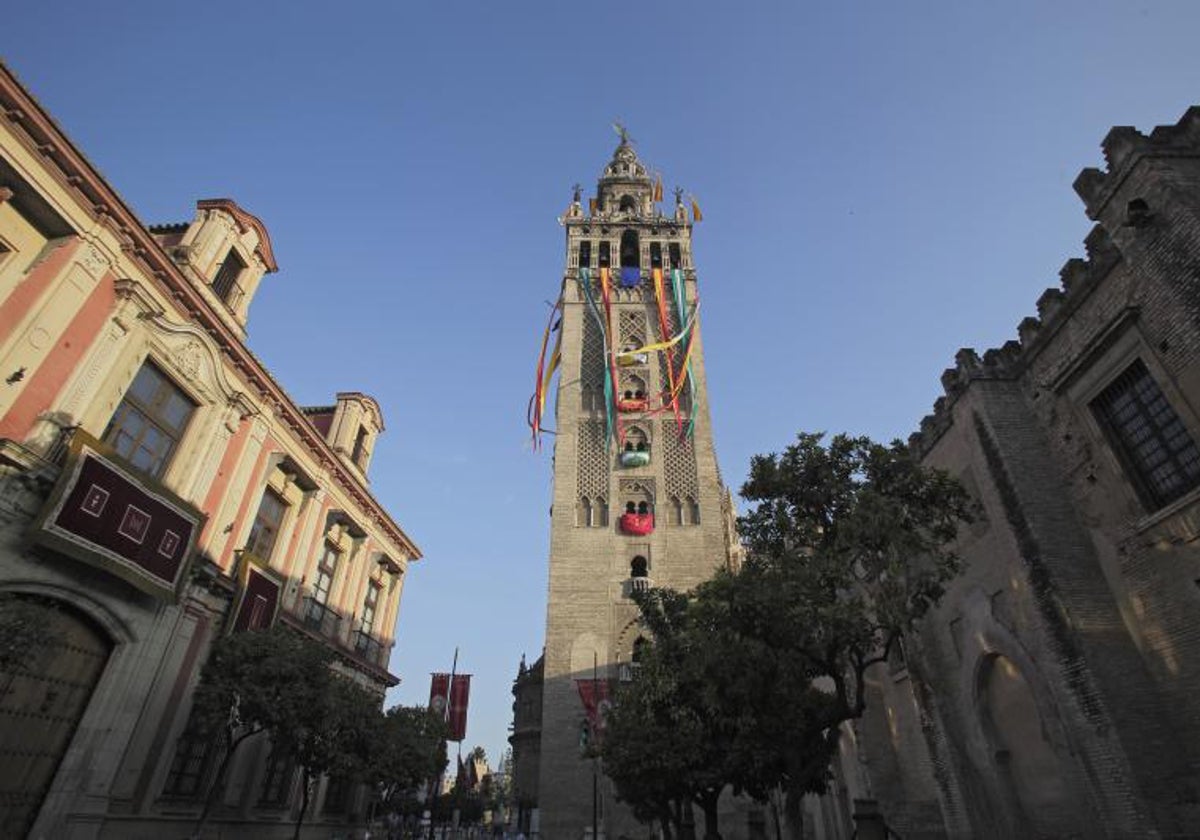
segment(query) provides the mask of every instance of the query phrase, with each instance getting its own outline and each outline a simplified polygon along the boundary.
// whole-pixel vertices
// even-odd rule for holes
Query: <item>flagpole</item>
[[[593,731],[591,740],[593,753],[592,760],[593,777],[592,828],[592,840],[598,840],[598,783],[596,750],[597,746],[597,733]],[[597,711],[596,717],[597,729],[599,729],[599,711],[598,668],[597,653],[594,649],[593,654],[593,696]]]
[[[450,709],[450,696],[456,671],[459,649],[456,644],[453,658],[450,678],[447,684],[445,701],[443,709],[443,723],[448,722]],[[438,777],[431,779],[429,803],[430,818],[429,825],[428,840],[434,840],[434,818],[438,783]],[[447,745],[447,739],[443,737],[443,746]],[[461,756],[461,742],[458,749]]]

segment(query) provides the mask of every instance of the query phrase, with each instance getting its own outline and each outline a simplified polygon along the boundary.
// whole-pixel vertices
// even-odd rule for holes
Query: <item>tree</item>
[[[269,629],[243,632],[221,637],[214,644],[202,671],[186,733],[190,737],[215,739],[221,759],[209,788],[194,834],[200,837],[214,804],[223,792],[227,770],[238,748],[251,737],[266,732],[278,740],[298,715],[297,707],[310,702],[310,687],[327,685],[332,655],[327,649],[278,625]]]
[[[447,727],[442,717],[423,706],[408,707],[396,706],[388,710],[379,720],[370,759],[366,768],[365,779],[379,790],[381,803],[387,808],[398,809],[405,794],[419,788],[444,771],[447,764],[446,743]]]
[[[866,669],[889,658],[903,636],[941,597],[946,583],[961,567],[953,544],[960,526],[971,521],[977,508],[959,482],[943,471],[924,467],[912,451],[897,441],[886,447],[865,437],[835,436],[824,446],[824,435],[803,433],[783,453],[755,457],[741,496],[756,505],[738,521],[749,559],[737,575],[722,575],[706,587],[708,596],[729,604],[729,622],[735,635],[752,640],[766,661],[793,668],[793,675],[820,689],[821,697],[810,695],[801,721],[780,719],[780,697],[764,692],[755,711],[757,734],[779,747],[770,766],[787,791],[786,809],[792,832],[799,836],[800,799],[804,792],[823,792],[842,723],[862,716],[866,706],[864,686]]]
[[[713,668],[720,658],[712,628],[697,620],[698,613],[688,595],[667,589],[654,589],[636,596],[642,619],[656,641],[641,656],[637,677],[617,694],[615,707],[607,714],[600,751],[606,773],[614,783],[619,798],[630,806],[638,820],[658,820],[667,834],[682,831],[693,802],[705,813],[705,837],[717,839],[717,802],[723,790],[737,779],[729,760],[735,730],[717,699],[723,687],[713,679]]]
[[[605,769],[639,817],[663,819],[682,802],[696,802],[705,812],[706,837],[717,837],[716,801],[725,787],[762,801],[782,789],[789,831],[799,837],[801,796],[825,790],[842,723],[863,714],[865,670],[887,658],[904,632],[934,604],[960,563],[951,545],[960,523],[971,520],[973,506],[962,487],[945,473],[924,468],[903,445],[882,446],[867,439],[836,436],[824,447],[821,435],[803,434],[782,455],[756,456],[741,495],[756,505],[739,523],[750,555],[739,572],[723,570],[688,594],[656,589],[638,596],[641,618],[655,639],[633,684],[618,695],[604,747]]]
[[[272,730],[273,746],[291,755],[302,772],[301,804],[293,837],[298,840],[314,782],[323,774],[352,779],[364,774],[370,764],[374,735],[379,729],[380,699],[360,686],[326,668],[324,677],[297,688],[291,702],[282,710]]]

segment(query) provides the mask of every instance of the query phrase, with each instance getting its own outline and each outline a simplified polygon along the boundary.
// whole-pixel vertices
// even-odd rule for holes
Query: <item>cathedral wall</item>
[[[930,757],[949,836],[1003,837],[1032,832],[1060,836],[1142,836],[1185,833],[1197,822],[1200,636],[1195,630],[1200,490],[1189,460],[1200,435],[1200,301],[1195,279],[1200,273],[1200,121],[1193,110],[1179,124],[1144,135],[1116,128],[1104,142],[1108,170],[1086,170],[1075,184],[1098,227],[1087,237],[1087,260],[1069,260],[1062,270],[1062,288],[1047,290],[1038,301],[1038,316],[1021,322],[1019,339],[981,357],[965,349],[942,377],[946,392],[914,440],[928,463],[957,474],[982,504],[983,517],[959,537],[966,568],[905,647],[923,724],[922,739],[906,735],[900,750]],[[898,759],[877,758],[878,742],[858,748],[875,794],[902,835],[902,803],[913,801]],[[1182,482],[1148,471],[1121,436],[1129,428],[1167,454]],[[886,737],[887,699],[860,726],[866,742]],[[1115,416],[1107,406],[1142,405]]]

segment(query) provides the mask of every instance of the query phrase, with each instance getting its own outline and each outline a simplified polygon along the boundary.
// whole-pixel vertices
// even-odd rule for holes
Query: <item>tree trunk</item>
[[[302,822],[306,812],[309,801],[309,797],[312,780],[309,770],[306,767],[303,773],[303,782],[301,806],[294,830],[293,840],[299,840]]]
[[[219,796],[223,793],[225,778],[232,757],[239,746],[249,735],[247,734],[228,742],[215,776],[206,795],[201,813],[193,830],[192,837],[196,840],[201,837],[210,816],[213,805]]]
[[[803,840],[804,836],[803,803],[804,792],[794,786],[784,792],[784,819],[787,840]]]
[[[723,840],[719,831],[718,811],[719,792],[715,793],[710,792],[703,795],[700,802],[704,817],[705,827],[704,840]]]
[[[677,805],[679,833],[679,840],[695,840],[694,815],[691,802],[687,800],[681,800]]]

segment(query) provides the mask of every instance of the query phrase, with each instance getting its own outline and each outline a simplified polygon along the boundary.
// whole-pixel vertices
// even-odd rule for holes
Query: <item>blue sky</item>
[[[389,699],[412,704],[427,699],[429,671],[448,668],[457,644],[461,669],[476,674],[467,742],[501,754],[511,716],[509,686],[522,652],[537,657],[544,626],[550,457],[529,452],[524,416],[545,309],[562,281],[563,233],[556,223],[577,180],[590,190],[616,144],[611,121],[625,121],[644,161],[698,196],[705,215],[695,234],[711,411],[725,480],[740,485],[751,455],[781,449],[799,429],[907,437],[940,393],[939,376],[960,346],[993,347],[1008,340],[1067,258],[1079,256],[1089,224],[1070,186],[1080,168],[1103,164],[1098,144],[1110,126],[1173,123],[1200,95],[1199,4],[1179,2],[516,3],[146,3],[68,4],[23,3],[5,13],[2,56],[147,224],[189,220],[196,199],[228,195],[265,220],[282,270],[266,280],[251,310],[250,345],[301,404],[325,404],[338,390],[363,390],[380,399],[387,425],[372,466],[372,488],[427,554],[409,573],[392,667],[405,680]]]

